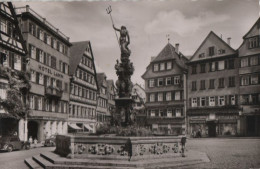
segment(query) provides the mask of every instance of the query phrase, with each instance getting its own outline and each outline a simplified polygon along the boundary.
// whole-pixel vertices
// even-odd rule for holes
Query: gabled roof
[[[212,31],[210,31],[210,32],[203,41],[199,47],[195,52],[191,58],[189,59],[190,63],[192,60],[200,50],[209,38],[210,36],[214,36],[215,37],[222,42],[225,46],[231,50],[231,51],[236,52],[235,50],[222,39],[218,36]]]
[[[243,37],[244,40],[246,37],[252,30],[255,26],[255,25],[259,24],[259,28],[260,26],[260,17],[259,17],[252,27],[250,29]]]
[[[116,89],[114,83],[115,82],[111,79],[108,79],[107,82],[108,92],[111,93],[113,92],[115,95],[115,91]],[[114,91],[111,90],[111,87],[113,87]]]
[[[76,69],[80,62],[82,58],[83,54],[87,47],[90,43],[89,41],[82,41],[80,42],[74,42],[72,43],[72,47],[70,49],[70,75],[73,75],[75,73]]]
[[[99,87],[100,88],[105,80],[106,80],[106,76],[105,73],[97,73],[97,83]],[[105,82],[105,87],[107,87],[106,83]]]
[[[184,58],[186,57],[181,53],[182,52],[176,53],[175,47],[170,43],[168,43],[155,58],[155,59],[152,60],[151,63],[163,61],[171,59],[176,59],[177,63],[178,65],[179,63],[179,65],[184,67],[184,59],[181,57],[185,57]]]

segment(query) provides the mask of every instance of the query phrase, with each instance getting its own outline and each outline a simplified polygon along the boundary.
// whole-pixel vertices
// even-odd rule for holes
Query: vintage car
[[[4,136],[0,138],[0,150],[11,152],[14,150],[18,150],[25,149],[27,150],[30,149],[30,143],[28,142],[20,141],[19,137],[17,136]]]
[[[56,146],[56,135],[51,135],[50,137],[45,140],[44,145],[45,146],[47,147],[52,146]]]

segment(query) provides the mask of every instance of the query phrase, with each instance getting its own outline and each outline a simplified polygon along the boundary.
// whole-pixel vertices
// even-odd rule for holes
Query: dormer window
[[[205,57],[205,53],[201,53],[200,55],[199,53],[199,58],[204,58]]]
[[[173,69],[172,68],[172,62],[170,61],[168,62],[167,63],[167,70]]]
[[[211,56],[215,55],[214,49],[215,50],[214,46],[211,47],[209,47],[209,56]]]
[[[159,69],[158,70],[159,66],[158,64],[154,64],[154,71],[158,71]]]
[[[225,50],[223,49],[219,49],[218,52],[218,54],[224,54],[225,52]]]
[[[160,63],[160,69],[161,71],[165,70],[165,63]]]
[[[249,38],[249,46],[248,44],[249,49],[254,48],[256,48],[260,46],[259,43],[259,38],[257,37],[251,37],[253,38]]]

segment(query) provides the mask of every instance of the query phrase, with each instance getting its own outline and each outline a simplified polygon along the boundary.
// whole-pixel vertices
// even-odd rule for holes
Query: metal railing
[[[59,34],[60,36],[68,41],[69,41],[69,37],[68,37],[57,28],[54,26],[44,18],[32,9],[28,6],[30,5],[26,5],[25,7],[21,7],[15,8],[15,11],[17,15],[28,12],[30,13],[46,25],[50,28],[55,32]]]

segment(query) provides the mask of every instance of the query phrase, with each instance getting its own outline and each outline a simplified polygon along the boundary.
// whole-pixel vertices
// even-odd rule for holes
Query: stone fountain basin
[[[135,137],[108,136],[88,136],[66,135],[57,135],[56,140],[56,148],[55,153],[67,158],[92,159],[100,159],[107,160],[111,159],[115,160],[127,160],[131,155],[131,161],[146,159],[156,158],[173,157],[180,157],[180,143],[181,137],[175,136],[167,136]]]

